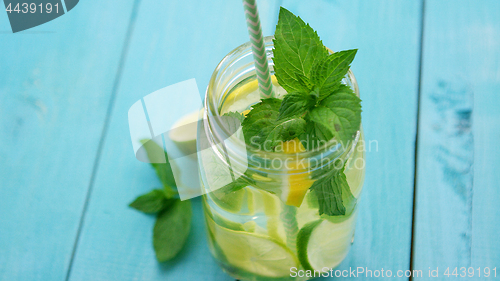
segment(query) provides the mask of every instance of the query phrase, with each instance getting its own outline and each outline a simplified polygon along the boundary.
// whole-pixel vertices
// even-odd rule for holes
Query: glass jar
[[[244,143],[241,137],[235,137],[241,130],[228,132],[227,123],[221,122],[223,114],[232,111],[242,113],[260,101],[254,64],[250,43],[246,43],[233,50],[219,63],[212,76],[206,91],[204,117],[199,129],[198,137],[211,145],[203,147],[212,160],[208,161],[199,159],[201,185],[204,190],[203,201],[210,250],[220,266],[232,277],[242,280],[303,280],[312,279],[307,274],[317,277],[319,272],[314,271],[335,268],[346,256],[353,240],[357,209],[355,204],[344,215],[330,216],[319,214],[318,194],[308,189],[314,182],[328,176],[323,172],[328,167],[345,164],[344,172],[355,203],[359,196],[363,186],[365,170],[365,159],[363,135],[361,128],[350,143],[344,145],[331,141],[312,151],[305,151],[297,139],[285,143],[273,152],[263,152]],[[265,37],[265,45],[270,71],[274,74],[272,57],[273,37]],[[359,97],[359,91],[354,75],[350,71],[343,80]],[[282,98],[286,92],[278,84],[273,75],[273,83],[276,98]],[[226,176],[220,176],[225,167]]]

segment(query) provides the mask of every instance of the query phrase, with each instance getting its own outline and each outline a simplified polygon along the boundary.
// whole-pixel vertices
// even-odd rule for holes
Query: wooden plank
[[[353,48],[359,49],[352,68],[359,84],[363,108],[362,119],[367,145],[367,156],[366,177],[360,207],[354,243],[350,253],[344,262],[339,266],[339,270],[362,267],[372,270],[390,269],[393,275],[397,275],[397,270],[405,270],[409,268],[412,220],[414,159],[414,143],[416,131],[417,91],[418,80],[421,8],[421,1],[298,1],[284,1],[283,6],[298,15],[316,29],[324,44],[335,51]]]
[[[470,61],[470,70],[466,73],[475,93],[474,100],[473,122],[474,142],[474,192],[473,197],[471,267],[496,267],[499,272],[500,256],[500,245],[498,241],[500,230],[500,210],[498,206],[500,176],[498,169],[500,165],[500,149],[498,149],[497,141],[500,137],[500,100],[498,96],[500,89],[500,35],[500,1],[484,1],[482,7],[477,7],[477,2],[469,1],[467,13],[462,8],[460,14],[471,16],[469,27],[463,25],[458,31],[466,30],[461,39],[465,44]],[[458,25],[464,22],[457,22]]]
[[[425,11],[423,69],[419,126],[415,244],[413,268],[417,269],[440,268],[440,277],[445,278],[442,274],[447,267],[451,267],[450,274],[455,267],[496,267],[500,261],[500,249],[498,242],[500,211],[497,202],[500,197],[498,167],[500,163],[500,153],[495,142],[500,136],[500,103],[497,97],[500,87],[500,56],[498,52],[500,45],[500,3],[496,1],[462,1],[457,2],[439,1],[427,1]]]
[[[155,260],[151,239],[154,217],[147,216],[129,208],[127,204],[137,196],[159,186],[159,182],[150,166],[135,159],[129,135],[127,120],[128,109],[138,100],[154,91],[169,85],[192,78],[196,79],[200,91],[204,92],[210,77],[217,64],[229,51],[249,40],[241,1],[163,1],[143,0],[141,4],[110,125],[84,225],[69,280],[106,280],[233,280],[216,265],[209,252],[207,245],[200,198],[193,200],[194,208],[192,230],[185,249],[175,260],[161,264]],[[258,1],[264,33],[269,34],[274,33],[278,6],[276,1]],[[196,162],[192,161],[181,168],[183,175],[196,177]],[[174,102],[182,102],[191,110],[196,109],[194,103],[187,102],[180,96]],[[171,112],[173,118],[187,108],[179,108],[178,112]]]
[[[0,160],[0,274],[0,280],[64,280],[71,257],[85,199],[109,102],[132,9],[132,1],[115,1],[104,1],[97,6],[85,0],[68,14],[41,26],[16,34],[11,33],[6,13],[0,11]]]

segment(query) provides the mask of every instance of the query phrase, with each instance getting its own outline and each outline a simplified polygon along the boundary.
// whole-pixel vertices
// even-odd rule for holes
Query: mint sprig
[[[302,140],[303,145],[309,150],[316,148],[320,141],[326,142],[334,138],[343,145],[347,145],[359,128],[361,121],[361,101],[349,86],[340,83],[348,72],[357,50],[349,50],[337,52],[329,55],[316,32],[301,19],[285,9],[281,7],[274,42],[274,66],[275,74],[279,83],[288,93],[284,96],[282,101],[276,98],[264,99],[254,106],[242,123],[245,141],[252,146],[267,150],[275,147],[281,142],[298,137]]]
[[[345,77],[358,50],[349,50],[337,52],[329,55],[316,32],[301,19],[285,9],[281,7],[274,42],[274,66],[275,74],[279,83],[288,93],[283,99],[278,112],[278,120],[290,118],[302,118],[307,122],[303,133],[300,137],[301,141],[307,139],[303,144],[308,150],[316,148],[320,141],[328,141],[334,138],[343,144],[347,144],[353,138],[353,134],[358,130],[361,122],[361,101],[349,87],[340,82]]]
[[[192,211],[190,201],[182,201],[177,198],[176,185],[172,170],[170,165],[167,160],[166,163],[151,163],[163,185],[163,189],[155,189],[147,193],[136,198],[133,202],[129,204],[130,207],[147,214],[156,214],[156,221],[153,230],[153,245],[157,260],[163,262],[174,258],[183,248],[187,239],[190,229]],[[165,159],[169,159],[166,151],[152,140],[142,140],[143,145],[150,160],[152,162],[157,160],[158,155],[164,154]]]
[[[309,90],[304,84],[307,84],[310,79],[310,72],[314,65],[324,59],[328,54],[316,32],[307,24],[301,19],[282,7],[279,13],[279,18],[275,33],[274,46],[273,55],[274,53],[275,75],[280,85],[289,93],[297,91],[302,92]]]
[[[281,8],[275,34],[273,54],[274,70],[278,82],[288,93],[280,100],[275,98],[265,99],[253,106],[242,123],[246,143],[261,149],[272,150],[280,143],[297,137],[307,150],[312,150],[333,139],[347,147],[361,125],[361,101],[349,86],[342,84],[342,80],[348,72],[357,50],[348,50],[329,54],[315,31],[301,19],[285,9]],[[339,170],[330,167],[323,171],[324,176],[314,182],[311,188],[317,196],[320,214],[335,216],[349,214],[357,203],[349,188],[343,169]],[[243,183],[232,187],[240,187]]]

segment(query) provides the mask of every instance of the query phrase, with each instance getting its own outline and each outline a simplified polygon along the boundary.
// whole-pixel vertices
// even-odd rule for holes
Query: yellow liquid
[[[206,194],[203,198],[210,250],[217,261],[226,272],[235,278],[242,280],[307,280],[308,278],[291,277],[291,267],[296,267],[298,271],[303,268],[297,255],[296,242],[297,232],[290,231],[289,221],[283,215],[291,212],[295,213],[296,228],[300,229],[306,224],[322,219],[319,215],[317,200],[314,194],[308,191],[302,203],[298,208],[285,205],[279,196],[263,190],[258,184],[265,184],[265,177],[261,181],[257,180],[256,186],[248,186],[234,192],[227,194],[217,191]],[[319,249],[331,249],[326,255],[333,259],[328,266],[332,268],[338,265],[344,259],[348,252],[353,238],[357,210],[350,215],[322,218],[326,221],[322,231],[326,230],[327,236],[319,239],[324,245],[320,245]],[[227,94],[220,110],[221,114],[231,111],[242,112],[249,109],[254,104],[260,101],[256,79],[241,83]],[[363,142],[363,134],[346,164],[345,173],[351,192],[355,197],[359,198],[364,180],[365,171],[364,166],[357,168],[364,159],[364,150],[360,146]],[[277,83],[273,75],[273,83],[275,87],[275,96],[280,99],[286,93]],[[315,253],[309,253],[310,259],[314,260]]]

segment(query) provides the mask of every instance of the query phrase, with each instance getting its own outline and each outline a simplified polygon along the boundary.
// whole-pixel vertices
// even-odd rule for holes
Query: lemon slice
[[[184,116],[174,123],[169,133],[170,138],[182,152],[188,155],[195,154],[196,152],[197,123],[201,114],[200,115],[201,111],[195,111]]]
[[[354,231],[355,217],[354,213],[348,219],[339,223],[333,223],[327,220],[319,220],[308,223],[301,228],[297,237],[297,245],[298,257],[303,267],[307,270],[321,270],[325,267],[331,269],[339,265],[348,253],[351,243]]]
[[[242,111],[242,113],[246,118],[247,114],[251,111],[249,109]]]
[[[288,174],[283,179],[283,184],[281,196],[281,200],[286,204],[291,206],[300,207],[307,192],[314,182],[310,177],[310,173],[307,171],[307,167],[301,165],[305,164],[298,161],[289,161],[287,164]],[[293,154],[307,151],[297,138],[295,139],[288,141],[283,144],[283,152],[289,154]]]
[[[230,230],[222,227],[216,224],[211,224],[209,227],[217,244],[229,263],[233,266],[250,273],[262,276],[271,277],[280,277],[289,276],[290,272],[290,268],[294,267],[298,268],[298,262],[292,252],[282,244],[273,238],[259,234],[247,232]]]

